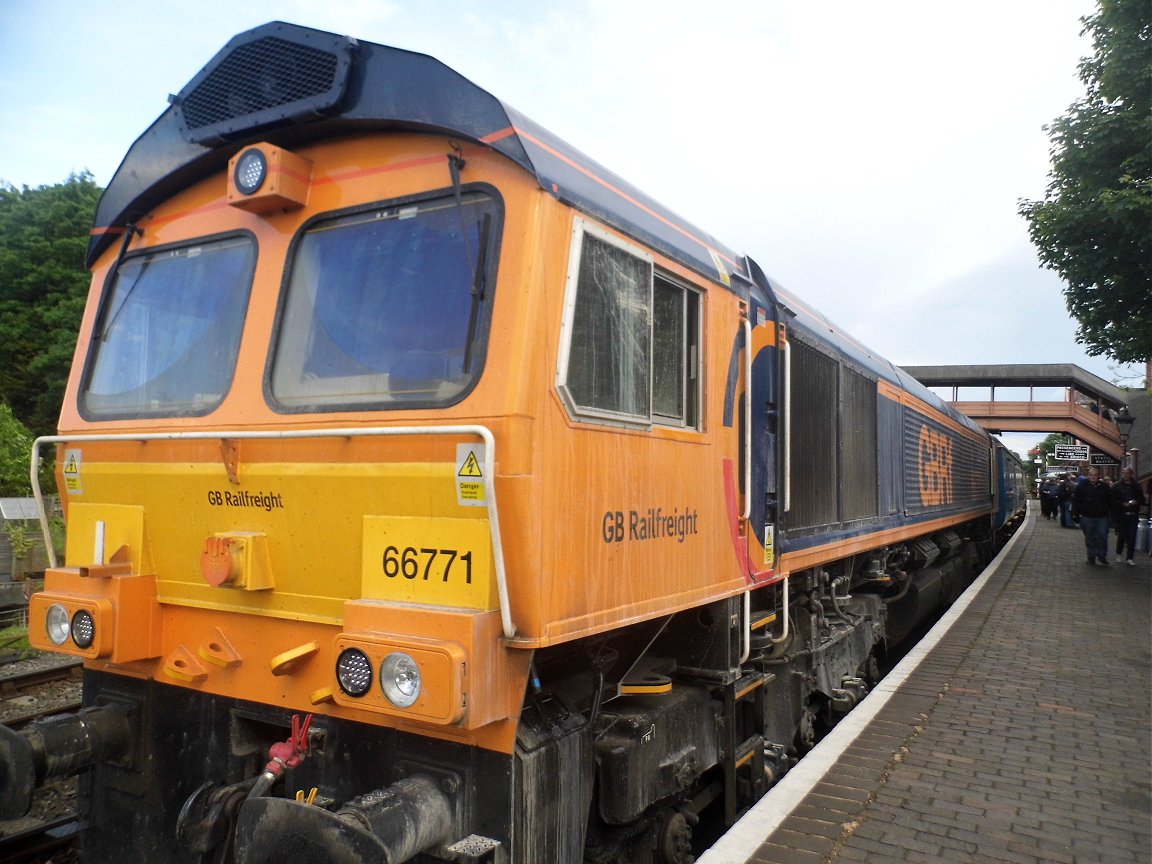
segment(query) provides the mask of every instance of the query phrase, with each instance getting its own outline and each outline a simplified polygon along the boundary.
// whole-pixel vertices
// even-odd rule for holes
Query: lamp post
[[[1122,466],[1126,460],[1127,452],[1127,442],[1135,419],[1129,412],[1128,408],[1125,404],[1115,413],[1114,420],[1118,433],[1122,449],[1121,460]]]

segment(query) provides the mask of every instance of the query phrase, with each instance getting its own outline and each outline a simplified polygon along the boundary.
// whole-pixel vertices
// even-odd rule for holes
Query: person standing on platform
[[[1054,478],[1046,477],[1041,483],[1039,489],[1042,516],[1046,519],[1052,519],[1058,508],[1058,500],[1059,484]]]
[[[1084,533],[1088,564],[1108,564],[1107,554],[1109,519],[1112,503],[1111,491],[1105,484],[1101,484],[1099,470],[1094,467],[1089,469],[1087,479],[1079,484],[1072,493],[1071,500],[1073,517],[1079,516],[1080,528]]]
[[[1078,485],[1078,481],[1068,474],[1063,474],[1060,479],[1060,486],[1058,493],[1057,509],[1059,516],[1059,523],[1061,527],[1070,528],[1075,528],[1072,513],[1072,496]]]
[[[1112,485],[1111,492],[1114,505],[1114,518],[1117,535],[1117,544],[1116,551],[1118,558],[1124,557],[1126,549],[1126,563],[1130,566],[1135,566],[1134,558],[1140,509],[1145,505],[1145,496],[1142,488],[1135,480],[1133,469],[1126,466],[1122,471],[1120,480]]]

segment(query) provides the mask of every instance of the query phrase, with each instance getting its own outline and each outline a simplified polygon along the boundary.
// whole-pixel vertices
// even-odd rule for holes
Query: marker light
[[[53,604],[48,609],[45,616],[45,623],[47,635],[54,645],[63,645],[69,637],[70,625],[68,613],[64,606],[57,604]]]
[[[95,634],[95,622],[92,615],[86,610],[82,609],[74,614],[71,621],[71,635],[74,642],[79,648],[86,649],[93,645]]]
[[[351,697],[360,697],[366,694],[371,688],[373,677],[373,672],[370,660],[364,652],[356,648],[347,648],[339,655],[336,668],[337,680],[342,691]]]
[[[397,707],[406,708],[415,703],[421,692],[421,676],[419,666],[411,656],[402,652],[393,652],[386,657],[381,667],[380,679],[384,694]]]
[[[264,182],[267,175],[267,161],[263,152],[256,148],[251,148],[241,154],[236,164],[233,177],[236,188],[245,195],[252,195],[260,189]]]

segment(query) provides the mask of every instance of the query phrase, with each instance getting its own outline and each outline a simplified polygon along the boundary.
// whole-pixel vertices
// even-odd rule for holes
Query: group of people
[[[1099,469],[1092,467],[1082,476],[1062,475],[1042,481],[1039,490],[1043,518],[1058,520],[1063,527],[1073,527],[1077,522],[1084,533],[1088,565],[1108,564],[1108,537],[1111,528],[1115,528],[1117,537],[1116,556],[1133,567],[1140,511],[1146,504],[1146,497],[1131,468],[1123,468],[1120,479],[1113,482],[1101,477]]]
[[[1047,476],[1040,483],[1038,493],[1043,518],[1050,520],[1055,520],[1063,527],[1072,528],[1076,527],[1071,515],[1071,498],[1077,484],[1077,475],[1061,474],[1057,476]]]

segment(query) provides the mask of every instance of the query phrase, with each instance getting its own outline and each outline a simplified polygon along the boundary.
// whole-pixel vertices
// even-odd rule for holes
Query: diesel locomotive
[[[79,772],[87,862],[454,862],[683,864],[692,860],[692,829],[706,810],[732,823],[876,682],[882,653],[956,596],[991,557],[1023,507],[1018,462],[976,425],[725,246],[433,58],[276,21],[235,37],[181,91],[129,151],[101,199],[87,254],[92,280],[57,434],[35,442],[32,472],[52,447],[67,525],[67,548],[29,604],[31,642],[83,659],[83,710],[0,736],[0,817],[23,812],[37,783]]]

